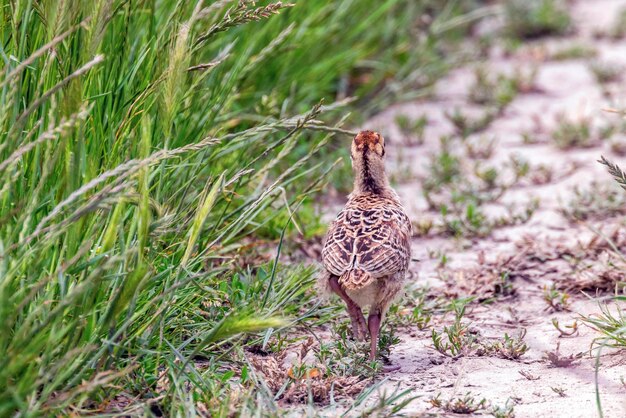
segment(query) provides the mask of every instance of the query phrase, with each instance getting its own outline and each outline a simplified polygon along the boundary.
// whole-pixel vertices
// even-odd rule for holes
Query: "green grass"
[[[311,202],[329,179],[338,187],[345,183],[347,165],[337,165],[352,131],[338,128],[348,120],[357,121],[392,101],[416,96],[448,67],[438,48],[456,26],[435,18],[439,29],[423,28],[419,42],[412,24],[425,13],[437,14],[441,7],[406,0],[274,3],[245,1],[189,2],[166,0],[55,2],[20,0],[3,4],[0,13],[0,253],[0,415],[41,416],[96,413],[191,414],[210,409],[218,417],[236,410],[259,410],[268,415],[278,415],[276,402],[246,362],[244,350],[284,340],[284,328],[304,323],[309,327],[328,320],[331,310],[321,310],[312,298],[313,269],[282,265],[276,259],[267,260],[268,247],[283,247],[295,233],[312,237],[323,231]],[[456,17],[454,7],[445,7],[445,18]]]

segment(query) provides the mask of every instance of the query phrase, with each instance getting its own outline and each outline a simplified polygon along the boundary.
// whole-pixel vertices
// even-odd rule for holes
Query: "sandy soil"
[[[493,74],[537,70],[533,88],[520,94],[482,133],[471,135],[465,141],[479,141],[483,138],[496,138],[497,144],[492,155],[480,164],[502,166],[512,153],[523,157],[531,163],[531,171],[543,164],[552,169],[552,177],[546,181],[521,181],[512,186],[497,202],[489,206],[489,214],[503,213],[508,203],[522,207],[536,197],[540,204],[531,219],[520,225],[496,229],[484,238],[462,239],[431,233],[413,239],[413,253],[420,262],[413,263],[414,285],[453,293],[454,287],[471,288],[473,283],[461,283],[481,276],[467,272],[481,271],[481,266],[518,255],[528,264],[527,247],[539,248],[544,252],[558,251],[561,247],[582,248],[594,237],[593,227],[609,233],[621,225],[624,217],[597,213],[577,223],[561,211],[572,196],[574,186],[592,191],[599,187],[592,182],[610,182],[610,177],[596,160],[602,155],[624,166],[625,157],[615,153],[608,140],[600,138],[590,147],[559,150],[549,136],[562,116],[572,119],[588,118],[594,130],[620,121],[619,116],[602,111],[608,108],[622,108],[626,93],[623,79],[602,85],[595,80],[587,59],[552,60],[553,51],[576,45],[590,45],[599,51],[593,62],[606,62],[626,68],[626,40],[594,39],[595,34],[610,27],[626,1],[597,0],[570,2],[576,30],[568,37],[540,39],[508,55],[496,44],[482,63]],[[483,339],[500,338],[506,333],[514,335],[524,328],[529,351],[518,360],[473,355],[451,358],[435,351],[429,330],[408,329],[400,333],[401,343],[392,348],[390,360],[401,366],[401,370],[386,375],[385,389],[411,388],[413,396],[419,396],[405,411],[410,416],[424,413],[445,414],[428,401],[441,393],[441,400],[462,397],[469,392],[477,399],[486,398],[493,406],[513,403],[516,417],[598,417],[595,386],[595,358],[590,352],[590,343],[600,334],[581,323],[574,336],[561,337],[552,323],[571,324],[582,315],[598,313],[598,302],[585,297],[577,284],[584,275],[579,269],[570,269],[561,256],[512,269],[520,274],[513,281],[516,294],[499,298],[490,305],[472,305],[464,319]],[[458,108],[469,114],[480,114],[481,108],[468,100],[468,91],[474,83],[476,63],[470,64],[451,73],[437,84],[433,97],[428,100],[394,106],[371,120],[366,127],[383,132],[387,140],[390,170],[397,180],[396,187],[416,223],[430,219],[436,226],[442,215],[429,209],[422,192],[422,180],[427,177],[430,156],[438,151],[440,136],[454,134],[455,128],[444,114]],[[626,417],[626,356],[626,352],[603,349],[597,379],[604,417]],[[425,115],[428,121],[423,145],[410,145],[395,123],[398,114],[415,119]],[[550,312],[544,299],[544,287],[553,283],[565,290],[571,282],[569,311]],[[583,352],[582,357],[567,367],[555,367],[546,357],[546,353],[555,351],[558,343],[562,357]],[[453,318],[434,318],[433,328],[439,330]],[[602,264],[608,253],[596,253],[588,262]],[[443,267],[434,254],[445,254],[450,261]],[[487,21],[481,30],[488,31],[499,24]],[[529,133],[534,143],[524,142],[523,133]],[[612,140],[624,143],[623,133]],[[599,272],[591,271],[588,276],[592,279]]]

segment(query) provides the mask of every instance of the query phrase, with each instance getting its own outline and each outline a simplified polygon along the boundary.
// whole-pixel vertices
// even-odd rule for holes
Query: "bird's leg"
[[[380,314],[377,310],[372,309],[368,317],[368,327],[371,341],[370,342],[371,346],[370,353],[370,360],[372,361],[376,360],[378,340],[381,319]]]
[[[347,310],[351,320],[353,335],[359,341],[365,340],[366,336],[366,326],[364,317],[360,307],[351,299],[340,285],[336,276],[331,276],[329,280],[331,289],[347,304]]]
[[[378,342],[379,334],[381,322],[381,315],[380,310],[373,308],[372,309],[368,317],[368,326],[371,340],[370,361],[376,361]],[[386,365],[381,369],[385,372],[389,372],[399,370],[400,366]]]

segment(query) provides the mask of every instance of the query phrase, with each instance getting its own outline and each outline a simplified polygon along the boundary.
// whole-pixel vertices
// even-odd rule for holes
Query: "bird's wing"
[[[374,278],[388,276],[407,269],[410,258],[410,247],[411,225],[407,215],[399,208],[383,208],[372,210],[345,209],[339,213],[336,220],[330,226],[322,253],[323,262],[328,271],[339,276],[354,268],[368,272]]]
[[[405,213],[399,208],[386,208],[382,210],[374,211],[370,214],[365,211],[363,219],[364,226],[361,231],[357,245],[357,257],[355,263],[358,268],[368,272],[375,278],[393,275],[401,271],[406,271],[411,257],[410,252],[411,223]]]
[[[353,264],[354,258],[354,246],[358,233],[360,222],[349,222],[352,217],[347,214],[351,211],[345,210],[340,211],[336,218],[329,227],[322,252],[322,261],[327,270],[336,276],[340,276],[349,270]]]

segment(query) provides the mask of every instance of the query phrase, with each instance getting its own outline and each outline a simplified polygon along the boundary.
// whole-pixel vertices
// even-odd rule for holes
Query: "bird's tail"
[[[365,287],[372,283],[375,279],[367,272],[359,269],[355,269],[347,272],[342,275],[338,280],[340,284],[344,289],[351,290],[357,290]]]

